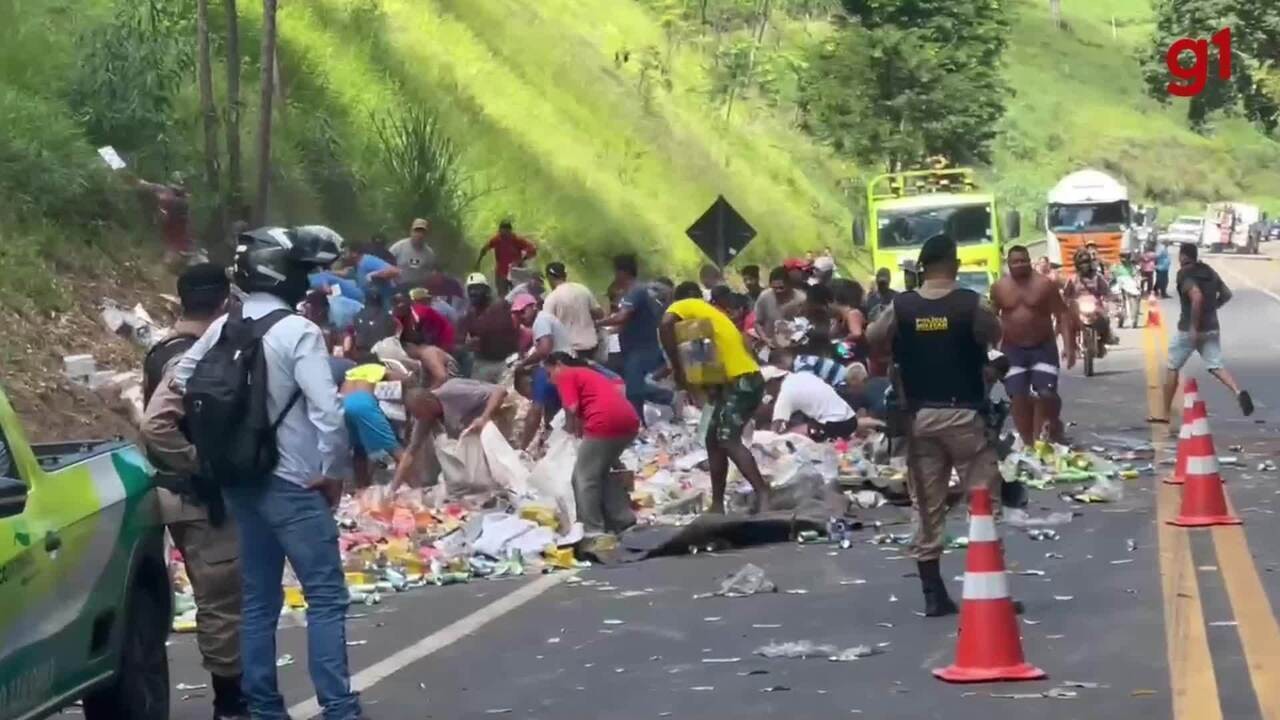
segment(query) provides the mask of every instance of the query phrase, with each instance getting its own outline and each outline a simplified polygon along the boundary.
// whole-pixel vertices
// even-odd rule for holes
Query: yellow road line
[[[1179,504],[1178,486],[1164,485],[1157,476],[1158,489],[1156,518],[1166,637],[1166,646],[1172,696],[1173,717],[1178,720],[1221,720],[1222,715],[1215,672],[1209,649],[1195,565],[1192,558],[1188,531],[1168,525],[1165,521],[1173,517]],[[1163,359],[1166,333],[1162,321],[1161,328],[1148,328],[1143,334],[1149,414],[1156,414],[1162,403]],[[1166,426],[1156,424],[1151,429],[1152,443],[1160,450],[1168,439]]]
[[[1246,537],[1242,526],[1223,526],[1213,528],[1213,536],[1218,562],[1230,600],[1253,686],[1264,720],[1280,720],[1280,629],[1248,548]]]

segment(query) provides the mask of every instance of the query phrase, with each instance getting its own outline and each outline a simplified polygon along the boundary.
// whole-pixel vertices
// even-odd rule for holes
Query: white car
[[[1159,237],[1162,242],[1173,244],[1188,242],[1197,244],[1201,242],[1204,226],[1204,218],[1199,216],[1178,216]]]

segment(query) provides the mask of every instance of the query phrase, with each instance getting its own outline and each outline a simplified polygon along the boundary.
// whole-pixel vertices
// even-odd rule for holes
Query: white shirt
[[[304,487],[322,478],[344,479],[350,475],[350,449],[341,401],[331,372],[324,337],[319,327],[301,315],[292,315],[277,322],[263,338],[268,380],[267,414],[275,420],[298,388],[303,394],[278,427],[277,438],[280,459],[274,475]],[[219,339],[226,319],[225,315],[214,322],[177,364],[174,375],[176,386],[183,391],[197,364]],[[243,302],[244,318],[256,319],[287,306],[281,299],[267,293],[253,292]]]
[[[798,412],[810,419],[823,424],[848,420],[854,417],[855,413],[833,388],[816,375],[806,372],[793,372],[783,379],[774,408],[773,421],[790,421],[791,415]]]
[[[561,352],[570,353],[574,351],[572,340],[568,331],[558,319],[546,310],[542,310],[537,315],[531,329],[535,343],[547,336],[552,336],[552,347],[551,352]]]
[[[599,342],[599,336],[593,315],[600,307],[595,297],[588,288],[578,283],[563,282],[545,297],[543,309],[558,319],[569,333],[574,350],[583,351],[596,347]]]

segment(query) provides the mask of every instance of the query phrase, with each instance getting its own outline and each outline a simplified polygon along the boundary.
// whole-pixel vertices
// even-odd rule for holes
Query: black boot
[[[214,692],[214,720],[249,720],[250,714],[247,704],[241,690],[241,677],[212,675],[212,680],[211,684]]]
[[[925,616],[930,617],[938,617],[957,613],[957,608],[948,595],[945,584],[941,576],[940,561],[936,559],[927,561],[919,561],[917,564],[925,599]]]

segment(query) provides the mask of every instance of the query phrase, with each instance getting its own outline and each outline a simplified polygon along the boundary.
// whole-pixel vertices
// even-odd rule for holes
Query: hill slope
[[[1203,137],[1187,129],[1185,101],[1177,101],[1166,107],[1145,95],[1136,53],[1146,51],[1155,17],[1147,0],[1070,0],[1061,4],[1068,30],[1054,28],[1045,0],[1019,0],[1013,4],[1017,17],[1006,62],[1008,77],[1016,94],[1010,104],[990,176],[998,192],[1026,213],[1041,205],[1045,193],[1062,175],[1085,166],[1096,166],[1129,181],[1132,198],[1161,204],[1166,222],[1178,207],[1199,214],[1206,202],[1227,199],[1247,199],[1280,214],[1280,145],[1238,118],[1216,118],[1211,133]]]

